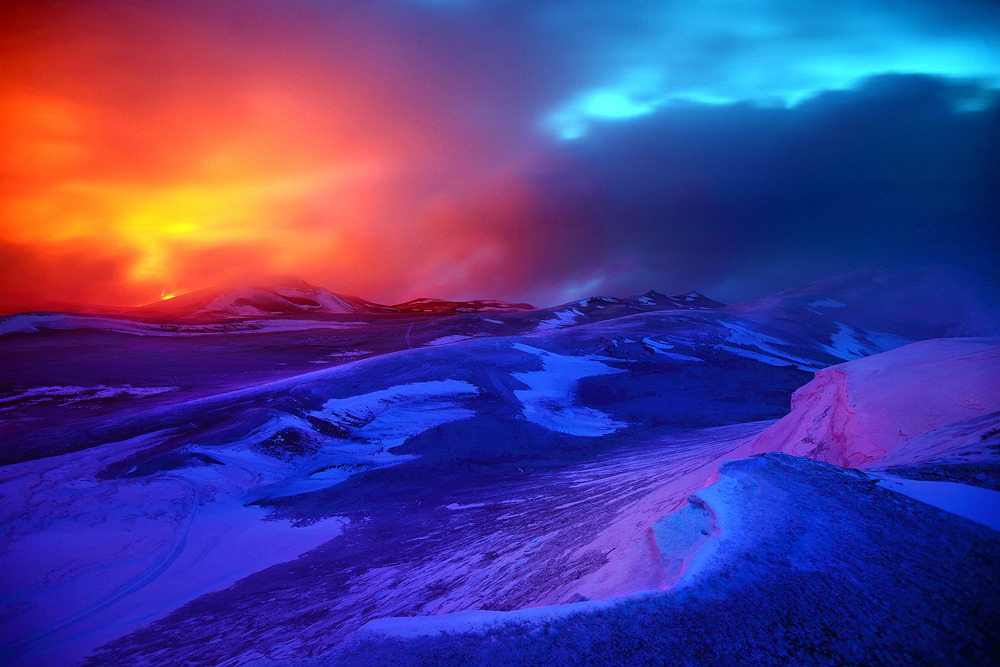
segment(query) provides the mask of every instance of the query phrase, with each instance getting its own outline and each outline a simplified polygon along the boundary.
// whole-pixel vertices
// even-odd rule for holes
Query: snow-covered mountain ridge
[[[724,308],[695,294],[597,297],[549,309],[471,312],[273,314],[273,298],[307,308],[341,308],[307,286],[265,291],[244,303],[203,294],[184,308],[254,308],[259,315],[183,320],[37,314],[7,318],[11,333],[0,337],[0,516],[7,530],[0,556],[6,587],[0,609],[0,646],[12,664],[100,664],[205,663],[380,664],[490,663],[495,647],[543,662],[575,664],[614,653],[639,636],[642,660],[654,661],[652,650],[695,651],[707,641],[714,657],[742,655],[768,637],[794,663],[822,653],[844,663],[877,653],[888,635],[907,662],[933,662],[964,647],[977,659],[989,656],[990,627],[976,611],[997,608],[969,582],[993,582],[1000,553],[987,509],[1000,484],[1000,338],[913,339],[956,315],[923,313],[921,322],[875,318],[870,308],[890,309],[895,287],[876,299],[871,274],[860,298],[839,287]],[[970,312],[990,313],[989,301],[965,294],[947,298]],[[879,633],[845,635],[864,617],[879,618]],[[908,627],[921,627],[935,648],[906,642]],[[874,606],[869,588],[900,602],[899,610]],[[928,618],[920,600],[934,600],[934,615],[950,619],[947,628]],[[843,626],[817,627],[816,605]]]

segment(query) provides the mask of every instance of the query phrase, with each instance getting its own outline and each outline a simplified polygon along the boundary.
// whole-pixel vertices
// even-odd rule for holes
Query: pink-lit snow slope
[[[1000,339],[962,338],[923,341],[884,353],[819,370],[813,380],[794,393],[791,412],[753,440],[742,453],[749,455],[773,451],[780,451],[809,457],[844,467],[869,468],[890,463],[918,463],[935,430],[967,422],[973,424],[1000,410]]]

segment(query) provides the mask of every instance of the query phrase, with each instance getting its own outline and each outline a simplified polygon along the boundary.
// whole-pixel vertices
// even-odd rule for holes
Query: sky
[[[590,295],[698,290],[729,303],[855,269],[949,263],[995,272],[1000,236],[1000,5],[983,0],[843,0],[832,4],[781,0],[409,0],[7,1],[0,12],[0,313],[98,304],[136,306],[190,290],[292,274],[335,291],[390,304],[417,297],[504,299],[551,305]]]

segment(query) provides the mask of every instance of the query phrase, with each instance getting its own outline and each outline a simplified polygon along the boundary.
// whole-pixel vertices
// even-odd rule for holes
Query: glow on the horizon
[[[309,60],[317,55],[293,35],[262,42],[260,31],[272,38],[267,22],[252,26],[240,39],[267,45],[259,50],[223,49],[215,41],[230,39],[157,7],[137,3],[108,31],[88,32],[87,25],[104,22],[106,8],[93,5],[24,8],[26,27],[0,41],[0,175],[4,182],[0,208],[0,245],[27,257],[61,293],[49,298],[139,306],[155,299],[165,283],[178,293],[257,274],[324,274],[351,279],[350,289],[367,290],[394,275],[390,263],[372,261],[380,250],[391,251],[385,226],[394,216],[419,215],[419,202],[410,191],[413,170],[432,173],[443,164],[458,170],[469,161],[455,154],[460,138],[443,137],[431,110],[407,109],[405,124],[381,100],[392,95],[408,71],[365,72],[362,66]],[[143,59],[165,63],[147,76]],[[400,238],[419,236],[419,229],[401,229]],[[29,280],[18,287],[30,294]]]

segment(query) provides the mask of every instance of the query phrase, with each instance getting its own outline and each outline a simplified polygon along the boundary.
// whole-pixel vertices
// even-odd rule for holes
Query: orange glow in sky
[[[3,297],[0,312],[77,303],[139,305],[172,294],[263,274],[295,274],[338,291],[387,300],[415,296],[399,277],[410,256],[430,287],[442,282],[426,264],[448,263],[448,257],[433,258],[436,240],[424,209],[441,198],[454,174],[468,174],[479,146],[418,95],[428,75],[371,40],[342,45],[342,52],[328,52],[337,38],[310,30],[310,16],[286,18],[283,26],[270,16],[228,17],[197,15],[197,3],[181,18],[136,3],[32,3],[6,7],[0,54],[0,285]]]

